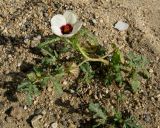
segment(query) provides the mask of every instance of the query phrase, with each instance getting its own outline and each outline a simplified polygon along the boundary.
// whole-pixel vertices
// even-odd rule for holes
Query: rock
[[[149,114],[144,114],[143,116],[143,120],[148,123],[152,122],[151,121],[151,115]]]
[[[22,108],[24,107],[16,106],[12,108],[10,115],[18,120],[23,119],[21,118],[25,117],[26,113],[24,109]]]
[[[4,105],[4,103],[2,102],[0,102],[0,110],[3,109]]]
[[[120,31],[123,31],[128,29],[129,25],[127,23],[120,21],[119,21],[115,24],[114,28],[115,28]]]
[[[149,69],[149,72],[152,73],[154,72],[153,69]]]
[[[92,19],[91,21],[92,25],[95,25],[97,23],[96,19]]]
[[[37,115],[41,114],[43,110],[40,108],[39,109],[35,109],[34,112],[35,115]]]
[[[27,110],[28,109],[26,105],[24,106],[24,110]]]
[[[76,126],[72,123],[70,123],[69,126],[69,128],[76,128]]]
[[[31,121],[32,127],[35,128],[43,128],[43,126],[42,122],[40,122],[41,117],[42,119],[42,115],[38,115],[34,117]]]
[[[50,127],[48,128],[58,128],[58,123],[56,121],[55,123],[51,123]]]
[[[100,21],[100,23],[103,23],[104,22],[102,18]]]
[[[3,122],[4,121],[0,120],[0,128],[3,128]]]

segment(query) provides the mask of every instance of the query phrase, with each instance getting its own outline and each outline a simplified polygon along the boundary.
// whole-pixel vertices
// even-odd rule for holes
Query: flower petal
[[[51,28],[53,33],[59,36],[63,35],[62,34],[61,29],[60,31],[60,27],[66,24],[66,21],[63,15],[57,14],[59,15],[55,15],[51,20]]]
[[[73,31],[69,34],[64,34],[63,37],[71,37],[77,33],[80,29],[82,26],[83,22],[79,21],[75,23],[73,27]]]
[[[56,26],[51,26],[52,31],[55,35],[60,36],[62,36],[63,35],[60,28]]]
[[[53,18],[52,16],[51,22],[51,26],[56,26],[60,28],[62,26],[66,24],[66,21],[64,16],[59,14],[57,16],[56,14]]]
[[[72,11],[69,10],[67,11],[62,15],[65,17],[67,23],[69,23],[73,25],[74,24],[77,22],[77,15],[72,12]]]

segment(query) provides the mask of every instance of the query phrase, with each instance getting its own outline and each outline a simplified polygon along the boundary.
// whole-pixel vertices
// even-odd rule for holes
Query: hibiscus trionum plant
[[[82,23],[75,14],[71,11],[66,11],[63,15],[59,14],[54,16],[51,19],[51,29],[54,34],[51,38],[46,40],[46,41],[39,44],[38,47],[41,51],[43,55],[41,63],[37,64],[34,68],[32,72],[30,72],[24,80],[18,87],[19,90],[24,91],[28,94],[29,99],[30,103],[34,97],[34,94],[38,94],[42,89],[48,85],[53,85],[53,86],[58,94],[62,94],[62,86],[63,88],[62,82],[64,79],[68,80],[69,78],[74,80],[79,79],[79,82],[86,84],[92,84],[91,82],[95,79],[96,73],[100,70],[104,72],[98,76],[103,78],[102,80],[106,85],[114,83],[126,85],[129,85],[129,82],[133,75],[132,74],[138,74],[137,70],[135,65],[130,63],[131,59],[124,61],[125,57],[115,45],[113,45],[113,51],[109,53],[100,45],[94,35],[86,29],[82,28]],[[134,81],[131,82],[137,81],[134,76]],[[122,72],[123,73],[127,74],[122,76]],[[141,69],[141,74],[143,72]],[[135,60],[135,58],[131,58]]]

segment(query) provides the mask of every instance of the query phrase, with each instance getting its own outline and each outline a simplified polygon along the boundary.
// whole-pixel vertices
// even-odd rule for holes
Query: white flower
[[[78,21],[78,19],[76,15],[71,11],[66,11],[63,15],[59,14],[56,15],[52,17],[51,22],[51,28],[53,33],[58,36],[63,37],[70,37],[74,35],[79,31],[82,26],[82,22],[80,21]]]

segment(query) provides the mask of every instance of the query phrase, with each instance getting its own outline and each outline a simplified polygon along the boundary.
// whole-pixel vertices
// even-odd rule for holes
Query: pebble
[[[36,41],[42,40],[41,39],[41,35],[39,35],[33,39],[35,40]]]
[[[52,92],[53,90],[53,88],[49,86],[47,89],[48,92]]]
[[[42,119],[42,115],[38,115],[34,117],[31,121],[32,127],[35,128],[43,128],[43,125],[41,121],[40,123],[40,119]]]
[[[47,111],[46,113],[46,110],[43,110],[42,113],[44,115],[46,115]]]
[[[37,115],[41,114],[42,110],[43,109],[35,109],[34,112],[35,115]]]
[[[12,54],[11,56],[9,53],[8,58],[12,58]]]
[[[148,123],[152,122],[151,121],[151,115],[149,114],[144,114],[143,116],[143,120]]]
[[[25,105],[24,108],[24,110],[27,110],[27,105]]]
[[[73,94],[76,92],[72,89],[70,89],[70,92]]]
[[[17,64],[18,67],[22,66],[21,65],[21,62]]]
[[[2,102],[0,102],[0,110],[3,109],[4,105],[4,103]]]
[[[129,25],[126,23],[122,21],[118,21],[115,25],[114,28],[120,31],[123,31],[128,29]]]
[[[97,23],[96,19],[93,19],[91,20],[93,25],[95,25]]]
[[[108,91],[107,87],[105,93],[108,94],[109,93],[109,89]]]
[[[18,106],[14,106],[12,110],[11,111],[10,115],[18,120],[19,120],[24,117],[26,113],[25,112],[23,108],[23,107]]]
[[[62,84],[65,85],[69,84],[68,83],[65,79]]]
[[[160,94],[159,95],[158,93],[157,98],[160,103]]]
[[[100,23],[103,23],[104,22],[102,18],[100,21]]]
[[[51,128],[58,128],[58,123],[56,122],[54,123],[52,123],[50,127]]]
[[[149,69],[149,72],[152,73],[154,72],[153,69]]]

